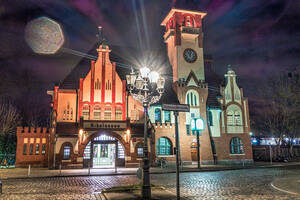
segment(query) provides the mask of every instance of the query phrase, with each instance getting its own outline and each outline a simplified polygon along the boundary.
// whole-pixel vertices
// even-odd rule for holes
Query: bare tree
[[[277,138],[277,150],[275,156],[282,157],[280,145],[284,143],[290,146],[290,151],[289,151],[291,158],[293,155],[293,140],[300,135],[299,129],[300,119],[300,97],[299,72],[293,71],[289,72],[282,73],[278,76],[269,79],[267,85],[264,89],[263,94],[264,103],[265,107],[264,106],[263,116],[265,127],[269,130],[270,136]]]
[[[1,99],[0,102],[0,134],[3,135],[7,134],[11,135],[15,134],[16,128],[18,124],[20,117],[16,108],[10,100],[5,99]]]

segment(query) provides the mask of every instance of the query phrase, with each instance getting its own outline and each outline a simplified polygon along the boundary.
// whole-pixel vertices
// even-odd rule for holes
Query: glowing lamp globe
[[[59,24],[53,20],[47,17],[41,17],[31,21],[26,25],[25,32],[25,40],[30,47],[35,53],[42,54],[54,54],[61,48],[64,43],[64,37],[63,32]]]
[[[149,78],[150,82],[153,83],[157,83],[157,82],[159,78],[159,74],[157,72],[153,71],[151,73],[150,71]]]
[[[147,78],[150,72],[150,69],[146,67],[144,67],[140,69],[140,71],[142,78]]]
[[[140,90],[143,88],[143,80],[140,75],[136,80],[136,87],[139,91]]]

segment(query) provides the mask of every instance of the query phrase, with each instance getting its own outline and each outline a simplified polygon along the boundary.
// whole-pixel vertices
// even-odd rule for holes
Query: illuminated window
[[[69,146],[64,146],[63,155],[63,159],[65,160],[69,160],[70,158],[71,147]]]
[[[84,120],[89,120],[90,116],[89,118],[89,106],[88,105],[84,105],[83,108],[82,113]]]
[[[101,109],[99,105],[96,105],[94,108],[94,120],[101,120]]]
[[[171,122],[171,116],[170,111],[164,111],[164,118],[165,122]]]
[[[26,155],[27,153],[27,144],[23,144],[23,155]]]
[[[116,120],[122,120],[122,109],[119,105],[117,108],[116,106],[115,116]]]
[[[227,114],[227,124],[229,125],[233,125],[233,112],[232,111],[228,111]]]
[[[240,112],[239,111],[235,111],[234,114],[235,124],[237,125],[241,125],[241,119]]]
[[[171,155],[172,150],[171,152],[171,150],[172,146],[171,148],[171,143],[169,139],[164,137],[162,137],[158,139],[157,144],[157,154],[160,155]]]
[[[111,107],[106,107],[104,113],[104,120],[111,120]]]
[[[158,108],[156,108],[155,111],[155,123],[158,123],[159,122],[160,124],[161,120],[161,110]]]
[[[42,152],[41,152],[43,156],[46,152],[46,145],[44,144],[42,144]]]
[[[236,105],[230,105],[227,109],[227,124],[231,126],[241,126],[242,124],[241,113],[241,109]]]
[[[243,144],[240,138],[236,137],[234,137],[231,139],[230,146],[230,153],[233,154],[243,154],[244,152]]]
[[[187,92],[186,97],[186,103],[190,105],[191,106],[199,106],[199,97],[198,92],[194,90],[191,90]]]
[[[38,155],[39,155],[40,148],[39,144],[36,144],[36,149],[35,154]]]
[[[143,157],[143,145],[142,144],[138,144],[137,147],[137,157]]]

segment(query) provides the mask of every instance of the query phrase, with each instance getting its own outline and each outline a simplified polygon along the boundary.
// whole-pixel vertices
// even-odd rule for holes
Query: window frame
[[[24,144],[23,145],[23,155],[27,155],[27,143],[26,143]]]
[[[244,154],[244,145],[242,141],[239,137],[233,137],[232,139],[231,137],[230,144],[230,154],[238,155],[239,154]]]
[[[161,123],[162,122],[161,113],[161,109],[159,108],[155,108],[154,113],[155,123]],[[157,120],[158,115],[159,117]]]
[[[71,148],[72,150],[71,146],[67,145],[66,144],[63,148],[63,160],[70,160],[71,156]]]
[[[136,150],[137,154],[137,158],[142,158],[144,154],[143,149],[143,144],[139,143],[140,144],[137,144]],[[141,152],[138,150],[141,149]]]
[[[159,137],[161,138],[158,138],[156,146],[157,150],[157,155],[160,156],[166,156],[173,155],[172,152],[172,144],[170,140],[168,138],[164,137]],[[164,140],[165,145],[164,143],[163,145],[161,140]],[[163,152],[161,151],[162,149],[163,151]]]
[[[40,144],[36,144],[35,147],[35,154],[38,155],[40,154]]]

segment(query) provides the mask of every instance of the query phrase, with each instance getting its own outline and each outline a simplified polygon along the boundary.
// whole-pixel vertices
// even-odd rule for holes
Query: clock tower
[[[177,9],[173,8],[165,18],[161,24],[163,26],[165,26],[164,40],[167,45],[168,56],[173,69],[173,82],[181,81],[186,80],[192,70],[199,81],[204,81],[204,59],[203,57],[202,20],[206,13],[202,12],[185,10]]]

